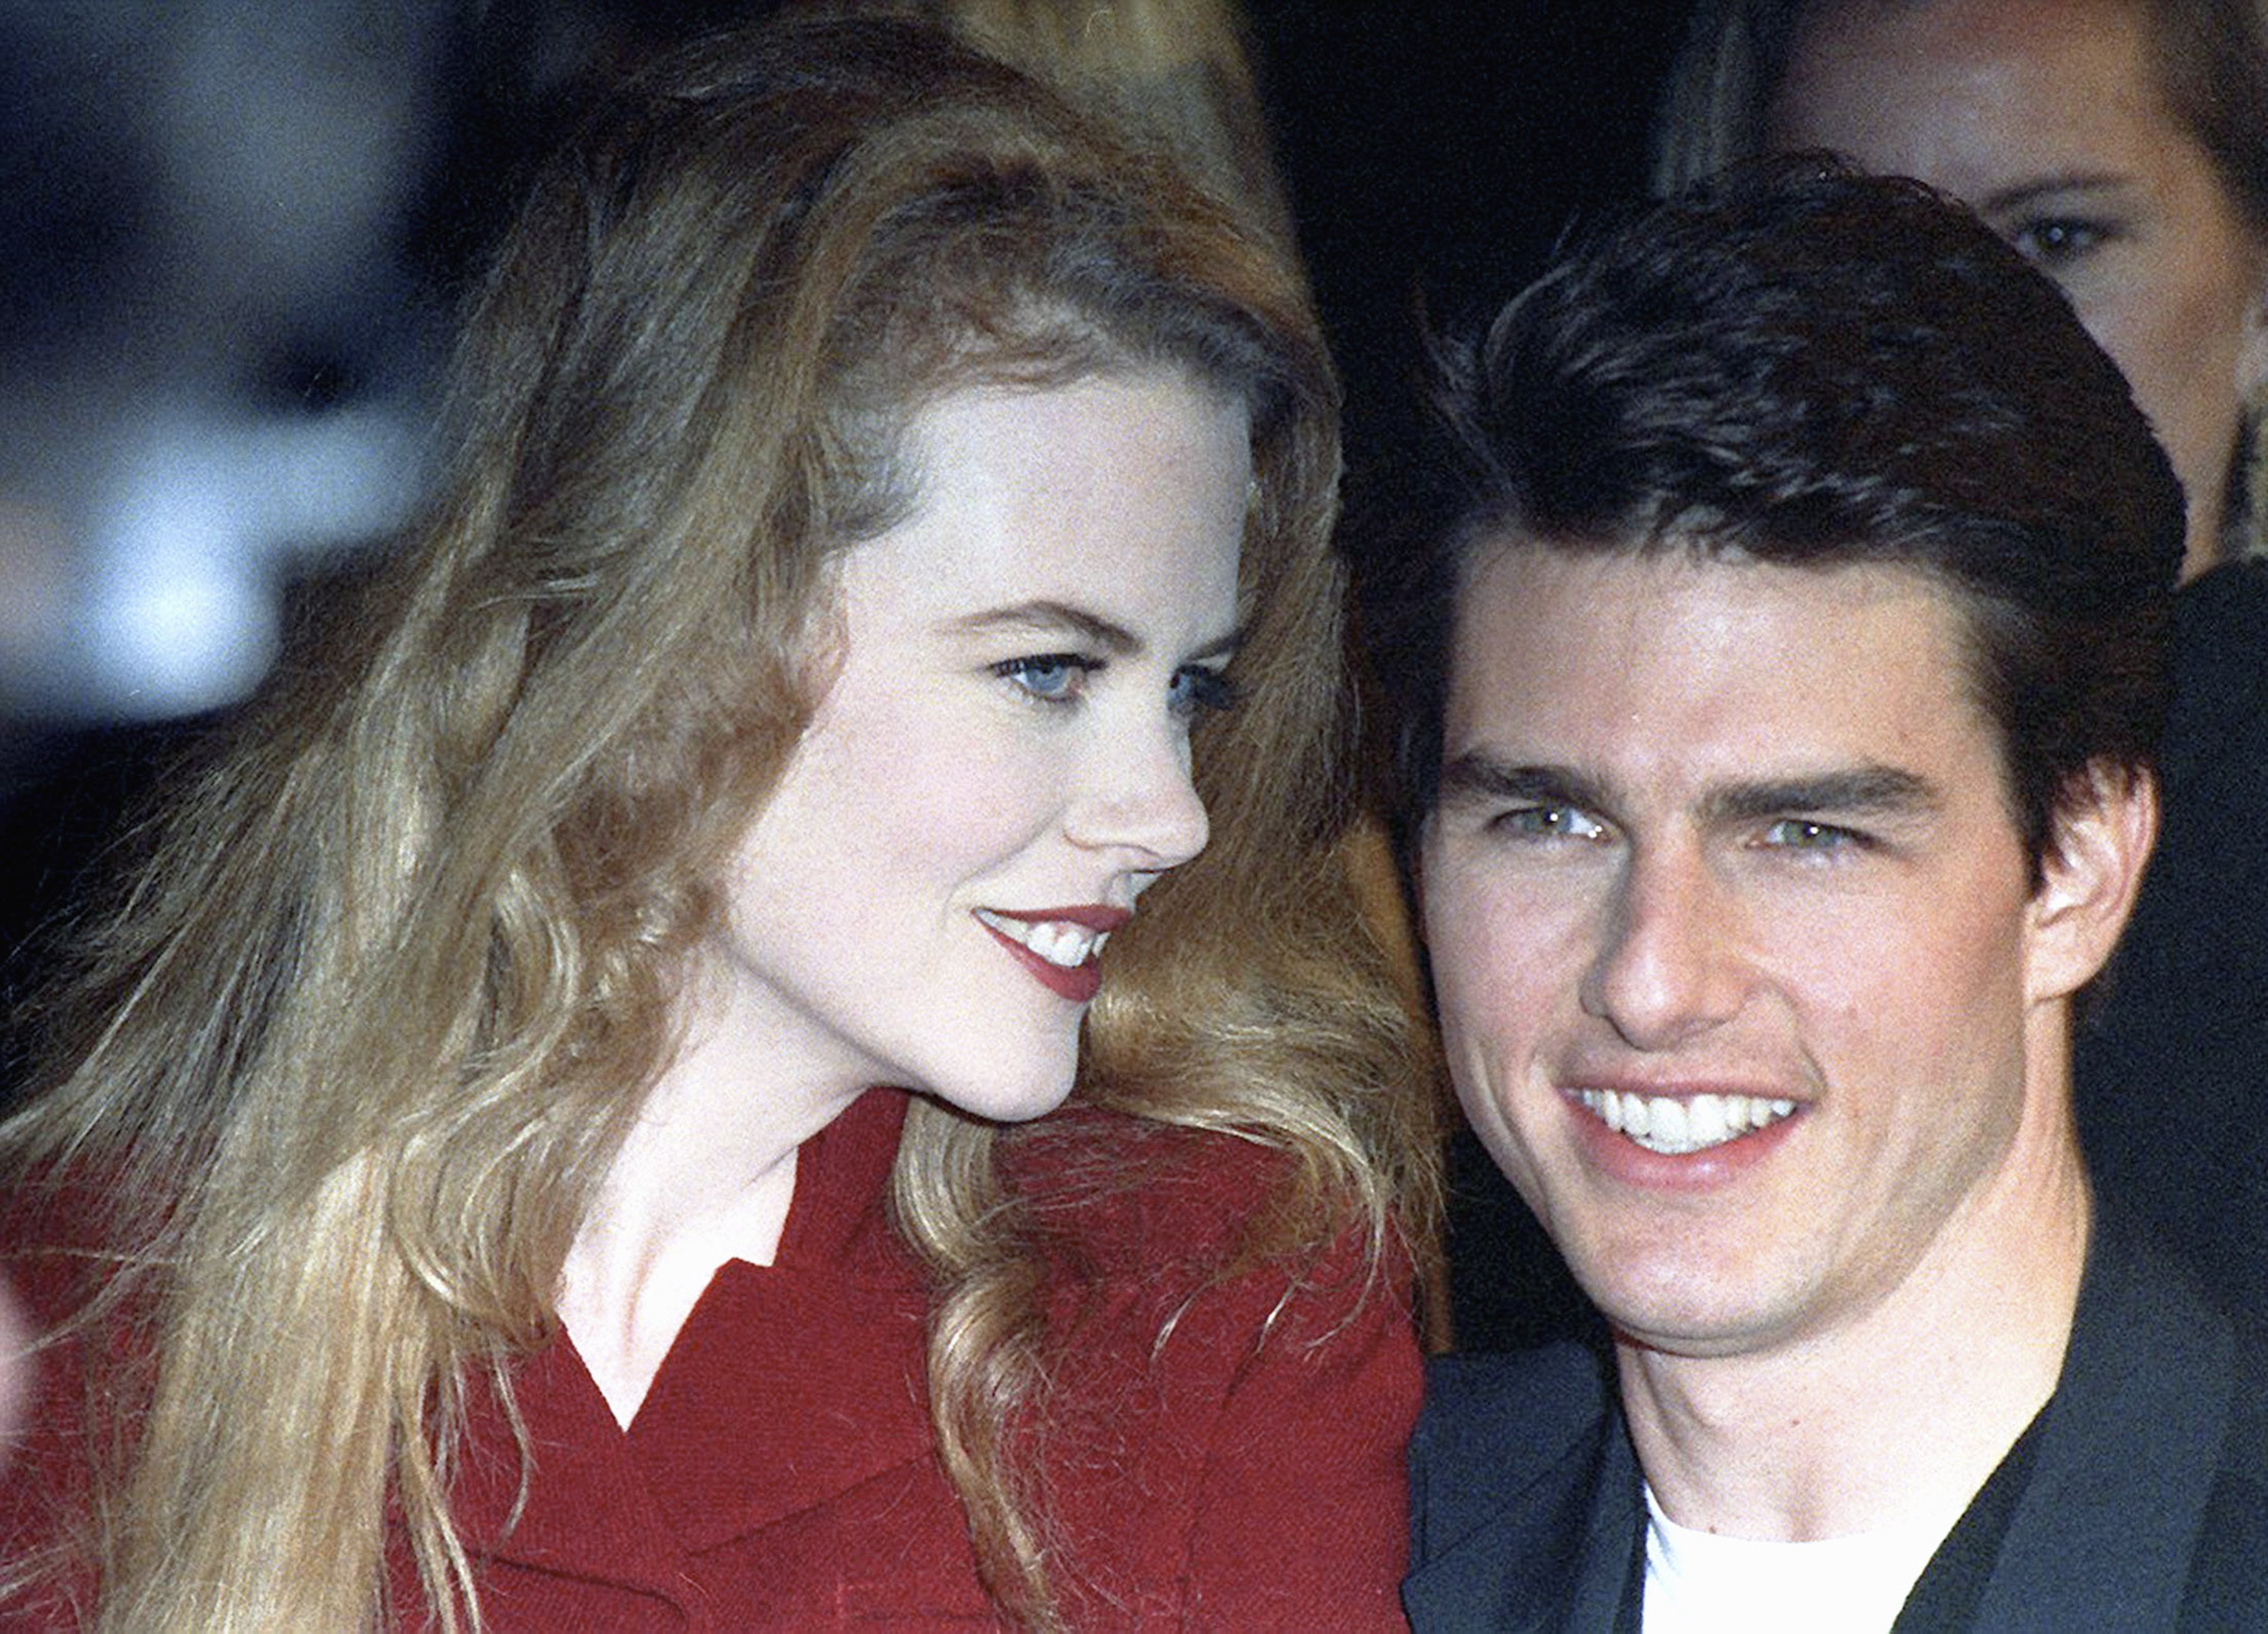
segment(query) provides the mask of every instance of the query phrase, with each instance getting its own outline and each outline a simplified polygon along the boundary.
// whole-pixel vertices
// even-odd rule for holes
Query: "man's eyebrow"
[[[1077,637],[1114,657],[1138,657],[1146,647],[1142,638],[1121,624],[1079,607],[1052,600],[1041,599],[972,614],[946,622],[945,632],[955,636],[989,636],[1005,633]],[[1187,656],[1205,660],[1231,655],[1241,645],[1246,631],[1238,627]]]
[[[1609,803],[1606,788],[1594,779],[1568,766],[1508,763],[1484,751],[1470,751],[1455,755],[1444,766],[1438,785],[1438,799],[1443,802],[1468,799],[1499,800],[1572,806],[1589,811],[1603,811]]]
[[[1735,784],[1713,791],[1705,800],[1704,817],[1721,823],[1811,813],[1881,820],[1923,815],[1940,808],[1943,798],[1935,786],[1918,775],[1891,767],[1867,765],[1845,769]],[[1445,803],[1466,799],[1569,806],[1603,814],[1614,808],[1610,787],[1594,776],[1565,765],[1509,762],[1482,750],[1455,755],[1443,769],[1437,798]]]
[[[1889,766],[1866,766],[1843,770],[1737,784],[1712,792],[1706,802],[1706,816],[1717,821],[1736,822],[1767,817],[1813,813],[1882,819],[1911,818],[1932,813],[1942,806],[1942,795],[1927,779]]]

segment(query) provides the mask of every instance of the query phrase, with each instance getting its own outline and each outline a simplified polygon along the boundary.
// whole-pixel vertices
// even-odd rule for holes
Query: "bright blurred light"
[[[57,712],[96,718],[152,718],[217,708],[241,697],[260,681],[276,652],[280,583],[294,566],[397,529],[415,499],[418,463],[413,431],[392,412],[365,407],[297,421],[247,424],[175,419],[144,428],[101,488],[88,541],[84,597],[69,620],[73,631],[55,667],[57,694],[41,700]]]
[[[441,134],[443,76],[460,9],[448,0],[173,0],[155,8],[137,0],[0,0],[0,218],[29,220],[33,230],[0,239],[0,715],[79,724],[198,712],[230,703],[256,685],[276,654],[284,586],[338,551],[393,533],[414,500],[423,338],[431,334],[408,237]]]

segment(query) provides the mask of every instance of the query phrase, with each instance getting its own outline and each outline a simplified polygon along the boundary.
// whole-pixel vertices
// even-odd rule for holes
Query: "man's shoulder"
[[[1445,1545],[1489,1519],[1515,1507],[1539,1482],[1564,1473],[1572,1458],[1593,1467],[1613,1408],[1613,1382],[1609,1361],[1588,1345],[1565,1342],[1521,1352],[1453,1354],[1427,1364],[1425,1399],[1410,1450],[1415,1546]]]
[[[1426,1404],[1412,1446],[1412,1570],[1403,1598],[1413,1627],[1430,1634],[1469,1630],[1565,1631],[1611,1628],[1629,1588],[1641,1512],[1637,1469],[1620,1424],[1610,1365],[1604,1356],[1580,1343],[1565,1343],[1531,1352],[1449,1357],[1429,1364]]]
[[[2268,1574],[2268,1412],[2260,1335],[2220,1310],[2182,1264],[2116,1225],[2096,1234],[2059,1385],[2044,1412],[2021,1496],[1994,1541],[1992,1578],[1979,1615],[1980,1626],[2146,1631],[2259,1629],[2259,1586]]]
[[[1500,1468],[1507,1456],[1523,1462],[1549,1461],[1569,1439],[1586,1433],[1605,1414],[1614,1395],[1611,1362],[1591,1345],[1565,1340],[1535,1349],[1509,1352],[1459,1352],[1432,1358],[1426,1365],[1426,1401],[1419,1434],[1437,1434],[1444,1452],[1483,1459]]]
[[[2114,1218],[2098,1228],[2058,1388],[2051,1406],[2068,1453],[2114,1467],[2140,1448],[2165,1482],[2192,1486],[2207,1476],[2268,1484],[2268,1325],[2255,1313],[2232,1312],[2205,1286],[2189,1262],[2156,1247],[2127,1222]]]
[[[2178,1626],[2186,1633],[2257,1629],[2263,1620],[2263,1583],[2268,1581],[2268,1322],[2244,1321],[2236,1324],[2238,1383],[2219,1466],[2199,1524]]]

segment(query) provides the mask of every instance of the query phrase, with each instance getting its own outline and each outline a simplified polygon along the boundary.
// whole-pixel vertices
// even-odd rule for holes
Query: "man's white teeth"
[[[1649,1151],[1678,1156],[1719,1145],[1792,1115],[1796,1107],[1792,1100],[1705,1093],[1688,1098],[1660,1097],[1612,1091],[1580,1091],[1580,1102],[1609,1127]]]
[[[1024,946],[1049,963],[1065,968],[1077,968],[1101,952],[1108,938],[1108,932],[1099,932],[1065,922],[1034,922],[1012,918],[980,908],[976,914],[983,923]]]

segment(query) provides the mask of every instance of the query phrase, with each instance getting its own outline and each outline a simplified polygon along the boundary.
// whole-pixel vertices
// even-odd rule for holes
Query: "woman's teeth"
[[[1108,931],[1096,931],[1067,922],[1028,921],[1011,917],[979,908],[976,916],[988,926],[1023,946],[1050,964],[1065,968],[1076,968],[1100,953],[1107,941]]]

